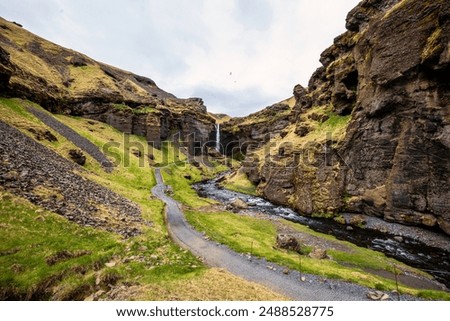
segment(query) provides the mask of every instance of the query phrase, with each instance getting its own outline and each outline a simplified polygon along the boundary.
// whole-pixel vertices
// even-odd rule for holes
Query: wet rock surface
[[[135,204],[110,190],[95,183],[76,173],[83,169],[36,142],[16,129],[0,121],[0,131],[2,139],[0,145],[1,164],[0,169],[0,186],[15,194],[25,198],[31,202],[63,216],[72,221],[84,226],[90,226],[121,234],[124,238],[134,236],[140,233],[140,229],[145,222],[141,216],[139,207]]]

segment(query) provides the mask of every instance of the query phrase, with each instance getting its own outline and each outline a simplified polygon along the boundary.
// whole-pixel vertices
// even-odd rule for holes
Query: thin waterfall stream
[[[216,150],[219,152],[221,152],[220,143],[220,124],[218,123],[216,123]]]

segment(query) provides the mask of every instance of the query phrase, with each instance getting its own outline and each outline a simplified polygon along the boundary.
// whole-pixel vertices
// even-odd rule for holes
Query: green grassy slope
[[[126,136],[107,125],[89,120],[64,116],[55,116],[60,120],[97,145],[117,164],[113,173],[106,173],[97,162],[88,155],[84,171],[80,169],[78,174],[105,186],[138,204],[146,223],[141,228],[142,234],[133,238],[123,239],[115,234],[77,225],[54,213],[48,212],[0,187],[0,226],[2,230],[0,237],[0,296],[4,299],[45,299],[60,300],[83,299],[145,299],[160,300],[181,299],[185,300],[204,299],[237,299],[279,300],[284,298],[264,288],[237,278],[227,273],[208,269],[194,256],[174,244],[168,236],[164,222],[164,208],[162,202],[150,196],[150,189],[155,183],[152,169],[149,165],[149,153],[153,154],[155,163],[161,160],[171,147],[162,150],[149,150],[144,138],[136,136]],[[39,142],[68,159],[68,149],[76,148],[73,144],[47,127],[27,111],[25,106],[33,103],[24,100],[0,98],[0,119],[16,127],[29,136],[34,137],[28,129],[49,130],[59,139],[55,143],[44,140]],[[192,290],[178,295],[178,288],[184,285]],[[135,156],[135,149],[144,148],[140,157]],[[212,290],[203,290],[202,285],[210,285]],[[223,276],[224,282],[217,275]],[[122,293],[116,293],[123,288]]]

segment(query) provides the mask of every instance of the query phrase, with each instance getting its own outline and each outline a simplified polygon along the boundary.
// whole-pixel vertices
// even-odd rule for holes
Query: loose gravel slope
[[[72,129],[55,118],[46,112],[37,109],[33,107],[28,107],[28,110],[35,116],[48,126],[70,141],[78,147],[93,157],[97,162],[101,164],[106,171],[112,171],[113,165],[109,159],[101,152],[97,146],[87,139],[83,137],[76,132]]]
[[[0,133],[1,137],[0,146],[0,186],[17,195],[24,197],[33,203],[41,206],[48,210],[55,212],[81,225],[96,227],[121,234],[125,237],[129,237],[139,234],[139,228],[144,222],[140,214],[140,209],[136,204],[100,185],[77,174],[82,168],[57,154],[53,151],[38,143],[15,128],[5,123],[0,121]]]

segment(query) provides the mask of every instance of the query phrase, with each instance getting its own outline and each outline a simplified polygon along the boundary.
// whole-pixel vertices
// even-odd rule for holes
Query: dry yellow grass
[[[64,200],[64,196],[62,195],[60,190],[55,187],[45,186],[40,185],[35,188],[34,189],[34,194],[45,200],[52,198],[56,198],[59,202],[60,201]]]
[[[83,94],[99,88],[107,88],[110,90],[120,91],[110,76],[109,78],[101,69],[99,65],[88,65],[86,66],[78,67],[70,66],[70,74],[72,79],[74,79],[71,85],[70,89],[75,96]]]
[[[387,18],[393,13],[404,6],[405,5],[406,5],[409,0],[402,0],[399,2],[387,11],[386,12],[382,19],[386,19]]]
[[[258,284],[244,280],[231,274],[223,269],[212,268],[207,270],[200,276],[187,280],[180,280],[173,282],[166,282],[162,284],[151,285],[140,288],[132,299],[142,300],[179,301],[212,301],[216,300],[235,301],[280,301],[289,300],[289,298],[281,294],[275,292]]]
[[[290,108],[293,108],[296,102],[296,100],[294,96],[293,96],[289,98],[280,102],[281,103],[287,104]]]
[[[11,62],[19,67],[19,68],[28,72],[33,76],[45,79],[49,85],[55,86],[61,89],[63,88],[61,75],[58,70],[37,56],[38,55],[31,54],[27,47],[32,42],[37,43],[46,53],[57,55],[60,51],[60,47],[33,34],[5,20],[0,18],[0,22],[8,28],[6,29],[2,29],[2,35],[9,39],[12,45],[7,45],[5,49],[10,53]],[[14,83],[16,81],[24,85],[25,77],[16,78],[14,75],[10,81]]]
[[[61,74],[54,68],[36,55],[32,55],[28,52],[20,51],[13,48],[9,48],[11,62],[16,65],[22,70],[26,70],[31,73],[33,77],[40,78],[44,78],[48,83],[48,85],[52,85],[62,89],[63,87]],[[23,83],[25,77],[21,77],[16,81]],[[14,76],[12,80],[16,79]]]
[[[148,92],[131,80],[130,79],[126,79],[124,82],[124,86],[132,92],[137,95],[143,97],[148,97]]]

